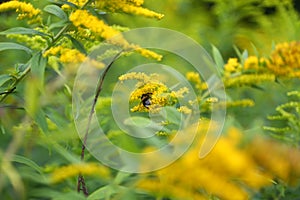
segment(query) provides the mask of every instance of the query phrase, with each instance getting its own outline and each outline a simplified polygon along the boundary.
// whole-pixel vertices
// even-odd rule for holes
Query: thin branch
[[[81,157],[81,161],[85,160],[84,159],[85,154],[86,144],[91,123],[93,115],[95,111],[95,107],[99,96],[102,89],[103,83],[106,76],[113,63],[117,60],[117,58],[121,55],[122,51],[120,51],[113,59],[110,64],[106,67],[104,71],[99,78],[97,87],[92,106],[89,114],[87,126],[84,137],[82,146]],[[85,184],[84,177],[80,173],[78,177],[77,187],[77,191],[79,192],[82,190],[86,197],[87,195],[88,197],[88,192]]]

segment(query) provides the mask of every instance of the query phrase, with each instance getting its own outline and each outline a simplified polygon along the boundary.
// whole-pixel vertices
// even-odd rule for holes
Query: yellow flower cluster
[[[88,12],[87,10],[77,10],[72,13],[71,14],[69,18],[70,20],[75,26],[80,27],[84,27],[89,29],[100,36],[105,39],[108,39],[118,34],[119,34],[119,32],[113,29],[113,28],[106,24],[101,20],[89,13]]]
[[[161,61],[162,59],[162,55],[160,55],[152,51],[145,49],[137,47],[138,48],[134,48],[135,51],[143,56],[147,58],[152,58],[158,61]],[[132,46],[131,44],[130,46]]]
[[[81,8],[89,1],[87,0],[67,0],[67,2],[71,3],[79,7],[80,8]],[[65,4],[62,6],[62,9],[66,10],[64,9],[70,9],[71,7],[69,5]]]
[[[244,69],[247,70],[251,69],[256,70],[260,69],[259,68],[259,61],[257,57],[255,56],[250,56],[245,60],[244,65]]]
[[[239,63],[237,58],[229,58],[227,63],[225,64],[224,69],[224,74],[225,76],[229,76],[233,73],[241,72],[242,68],[242,65]]]
[[[15,10],[18,14],[18,19],[22,19],[27,18],[31,20],[27,22],[29,23],[32,23],[41,22],[42,18],[40,17],[41,11],[38,9],[34,8],[32,4],[23,2],[19,2],[19,1],[14,0],[12,1],[5,2],[0,4],[0,12],[3,12],[11,10]]]
[[[136,45],[130,44],[121,36],[111,39],[113,37],[120,34],[120,32],[112,27],[106,24],[101,20],[89,13],[88,11],[84,10],[77,10],[70,14],[70,20],[79,30],[83,30],[85,28],[89,30],[96,35],[100,36],[102,38],[109,40],[111,43],[122,46],[125,50],[133,50],[145,57],[149,58],[153,58],[159,61],[162,59],[162,56],[152,51],[146,49],[140,48],[140,47]],[[91,33],[88,34],[91,35]]]
[[[148,75],[142,72],[133,72],[122,75],[118,78],[122,82],[128,80],[137,80],[136,88],[130,95],[129,102],[139,102],[139,104],[135,106],[130,110],[133,112],[154,112],[158,111],[160,107],[173,105],[178,102],[178,98],[183,98],[184,94],[189,93],[188,88],[185,87],[181,88],[177,91],[172,91],[163,83],[159,79],[158,74],[152,74]],[[143,105],[143,98],[149,99],[148,106]],[[189,112],[188,109],[182,108],[181,111],[184,112]]]
[[[278,177],[286,181],[291,180],[288,178],[299,178],[300,174],[300,154],[299,150],[288,148],[283,148],[280,144],[260,138],[256,139],[252,142],[245,144],[241,148],[240,143],[243,139],[242,135],[238,129],[231,128],[226,136],[221,137],[212,151],[205,158],[199,159],[199,150],[204,138],[199,139],[196,145],[182,157],[171,165],[155,172],[148,177],[141,178],[137,183],[137,187],[160,198],[197,199],[209,199],[213,196],[222,199],[249,199],[251,192],[256,191],[262,187],[272,184],[273,178]],[[199,127],[190,127],[204,132],[198,133],[200,135],[206,131],[211,124],[203,121]],[[270,154],[264,153],[270,149],[275,150]]]
[[[300,77],[300,42],[293,41],[293,42],[288,43],[286,42],[277,44],[275,49],[272,53],[270,58],[270,62],[267,66],[272,72],[278,76],[291,77]]]
[[[63,63],[79,63],[83,62],[86,58],[86,56],[82,53],[76,49],[72,49],[60,46],[55,46],[57,47],[52,47],[46,51],[43,55],[43,56],[60,55],[60,56],[59,60]]]
[[[300,42],[292,41],[294,42],[286,42],[277,44],[274,51],[271,53],[270,58],[251,56],[245,59],[243,65],[239,63],[237,58],[230,58],[227,63],[224,67],[224,73],[225,77],[232,77],[233,73],[235,76],[238,71],[238,75],[244,72],[251,73],[256,73],[273,74],[278,77],[284,77],[289,78],[300,77]]]
[[[99,0],[95,2],[96,9],[97,8],[101,10],[106,10],[112,12],[119,12],[119,11],[131,14],[133,14],[147,17],[152,18],[162,19],[164,15],[162,14],[157,13],[148,9],[142,7],[140,6],[144,3],[143,2],[142,0]]]
[[[192,112],[192,110],[186,106],[180,106],[177,110],[182,113],[187,114],[191,114]]]
[[[187,80],[194,84],[196,89],[202,90],[206,90],[207,88],[207,84],[201,81],[200,75],[198,73],[194,72],[187,72],[186,75]]]
[[[66,166],[61,167],[54,170],[50,177],[50,182],[53,183],[57,183],[65,180],[72,177],[77,176],[78,176],[78,174],[86,175],[99,176],[104,178],[108,178],[109,176],[109,169],[105,167],[95,163],[82,163],[78,164],[73,164]]]

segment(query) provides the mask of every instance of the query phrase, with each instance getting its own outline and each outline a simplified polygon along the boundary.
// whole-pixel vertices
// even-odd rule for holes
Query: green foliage
[[[268,119],[274,121],[274,125],[272,126],[265,126],[264,129],[272,132],[272,136],[281,140],[289,143],[296,146],[299,146],[300,142],[300,134],[299,136],[300,130],[300,92],[298,91],[291,91],[293,92],[288,92],[287,94],[290,98],[290,100],[286,103],[280,105],[276,107],[277,115],[272,115],[268,116]],[[280,126],[277,125],[280,124]],[[282,122],[280,123],[277,122]]]

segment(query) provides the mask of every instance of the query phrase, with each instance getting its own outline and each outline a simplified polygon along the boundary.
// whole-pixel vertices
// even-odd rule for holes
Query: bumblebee
[[[152,93],[145,93],[147,94],[142,94],[141,99],[141,103],[142,103],[144,107],[149,108],[149,107],[151,104],[151,97]]]

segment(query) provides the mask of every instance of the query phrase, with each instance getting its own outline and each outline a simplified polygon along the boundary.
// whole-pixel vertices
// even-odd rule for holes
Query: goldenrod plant
[[[299,15],[296,1],[214,0],[191,1],[111,0],[51,0],[47,1],[23,0],[13,0],[0,2],[0,199],[6,200],[15,199],[100,199],[143,199],[198,200],[235,199],[300,199],[300,194],[300,99],[300,66]],[[144,48],[140,43],[132,43],[123,34],[135,27],[156,26],[178,30],[194,39],[205,47],[213,61],[216,73],[223,85],[212,86],[216,79],[204,77],[201,70],[196,72],[184,59],[177,60],[173,54],[160,49]],[[76,73],[88,66],[100,73],[97,81],[84,76],[80,91],[83,96],[89,92],[88,85],[96,85],[91,102],[74,97]],[[101,161],[92,153],[101,144],[103,148],[98,153],[111,163],[133,165],[136,173],[118,168]],[[78,115],[76,102],[92,105],[82,112],[87,113],[88,119],[84,119],[85,127],[78,127]],[[227,110],[220,137],[211,134],[221,126],[212,117],[220,110]],[[115,47],[101,52],[96,56],[90,56],[98,46],[110,44]],[[202,158],[199,153],[206,141],[213,144],[209,153]],[[125,108],[128,118],[115,119],[124,115],[112,107],[116,103]],[[151,171],[156,164],[169,160],[172,153],[179,155],[175,160]],[[173,37],[175,50],[186,47]],[[131,162],[135,155],[142,155],[139,166]],[[219,92],[212,93],[218,87],[223,88],[227,98],[222,98]],[[171,74],[164,74],[159,70],[154,71],[158,64]],[[111,144],[119,149],[116,154],[108,149]],[[151,156],[150,152],[156,152],[161,149],[165,151],[157,156]],[[142,67],[152,70],[142,70],[134,66],[150,62]],[[161,45],[168,45],[167,39],[160,38]],[[102,134],[87,134],[100,129]],[[121,93],[125,93],[122,99],[114,99]],[[119,158],[128,152],[127,160]],[[205,63],[192,63],[204,67]],[[147,37],[136,35],[146,41]],[[181,79],[174,80],[174,74]],[[79,130],[86,130],[81,136]],[[171,63],[173,68],[166,68]]]

